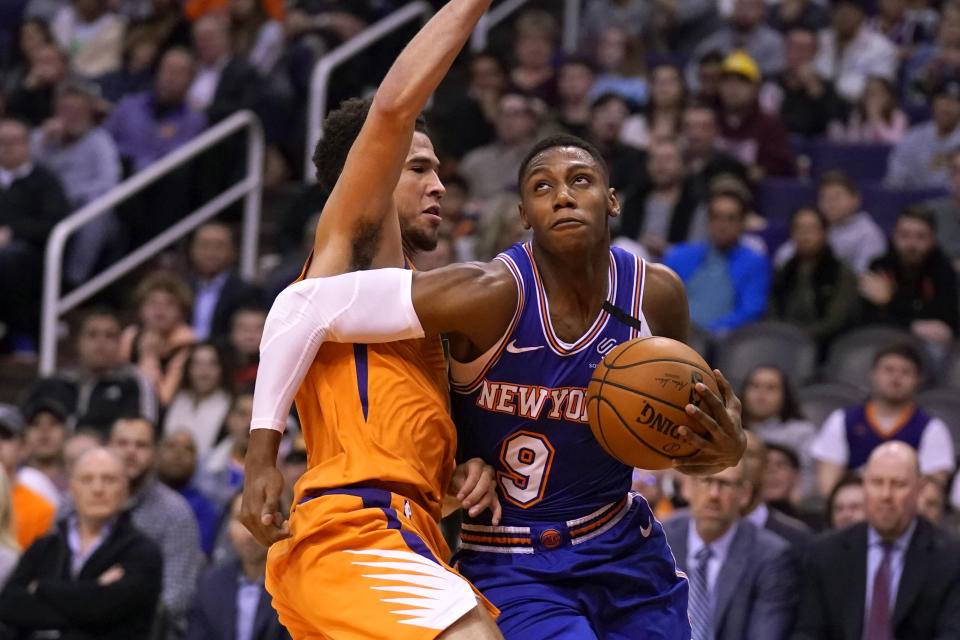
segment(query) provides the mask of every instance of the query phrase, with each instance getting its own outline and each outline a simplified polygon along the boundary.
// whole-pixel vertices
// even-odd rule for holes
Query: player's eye
[[[425,173],[427,169],[424,166],[416,165],[412,167],[411,166],[411,170],[416,173],[421,174]]]
[[[534,186],[534,191],[542,191],[547,188],[549,188],[549,184],[543,181],[539,181],[541,182],[537,182]]]
[[[590,182],[589,177],[585,174],[578,174],[574,179],[574,184],[586,184]]]

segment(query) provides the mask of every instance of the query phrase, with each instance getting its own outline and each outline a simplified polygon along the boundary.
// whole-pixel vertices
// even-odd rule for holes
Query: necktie
[[[863,640],[893,640],[890,605],[891,584],[891,569],[893,546],[888,543],[884,543],[882,561],[875,574],[870,604],[869,614]]]
[[[695,555],[696,565],[693,572],[690,588],[689,604],[688,608],[693,632],[693,640],[713,640],[712,619],[712,598],[708,584],[708,567],[709,561],[713,554],[709,546],[704,546]]]

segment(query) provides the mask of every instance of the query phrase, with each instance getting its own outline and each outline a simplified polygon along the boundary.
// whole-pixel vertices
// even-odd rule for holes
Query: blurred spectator
[[[531,145],[538,128],[541,111],[535,99],[514,93],[508,93],[501,98],[495,123],[496,139],[493,143],[473,150],[465,155],[458,170],[469,181],[471,197],[479,201],[484,201],[501,191],[514,188],[520,163]]]
[[[112,104],[117,103],[130,94],[142,93],[150,90],[154,83],[154,73],[160,53],[159,48],[156,42],[145,38],[140,38],[125,49],[122,64],[118,69],[96,79],[96,83],[104,100]]]
[[[146,15],[133,20],[127,27],[125,36],[124,51],[125,56],[129,56],[133,48],[139,44],[145,42],[153,44],[160,55],[173,47],[188,47],[190,43],[190,27],[184,16],[179,0],[149,0],[150,12]]]
[[[29,70],[21,82],[14,88],[10,89],[7,105],[7,115],[22,119],[32,126],[40,125],[53,115],[54,97],[68,78],[68,62],[65,54],[52,45],[40,45],[32,54],[29,60]]]
[[[64,6],[67,0],[28,0],[23,10],[23,18],[37,18],[49,23],[60,9]]]
[[[755,181],[772,176],[793,176],[796,170],[793,153],[785,126],[778,116],[762,113],[758,101],[761,77],[756,62],[743,52],[734,52],[723,61],[723,77],[720,88],[720,112],[721,135],[725,149],[748,167],[751,179]]]
[[[934,526],[939,527],[944,524],[947,513],[947,503],[944,486],[934,480],[926,479],[921,485],[917,498],[917,506],[918,514],[930,522]]]
[[[917,498],[922,481],[915,452],[903,442],[889,442],[877,448],[870,457],[864,475],[867,522],[848,527],[814,541],[808,550],[801,590],[801,605],[793,638],[799,640],[830,638],[853,640],[864,638],[949,638],[960,625],[960,608],[951,605],[960,597],[960,543],[917,516]]]
[[[252,412],[253,396],[252,391],[241,391],[235,396],[224,424],[225,436],[219,443],[201,462],[200,474],[197,480],[198,488],[220,508],[225,508],[232,496],[242,489],[244,476],[244,462],[250,437],[249,428]]]
[[[815,33],[828,26],[830,18],[828,9],[825,4],[815,0],[782,0],[771,4],[768,21],[771,26],[781,32],[786,33],[792,29],[797,28],[805,29]]]
[[[649,145],[652,140],[659,138],[675,138],[679,133],[682,114],[686,99],[686,89],[680,69],[672,64],[659,64],[652,68],[650,74],[650,99],[641,117],[628,120],[624,129],[621,133],[621,139],[628,144],[643,148]]]
[[[820,76],[833,82],[838,94],[849,102],[856,102],[862,93],[868,77],[877,76],[894,80],[899,62],[896,47],[883,35],[875,31],[866,23],[865,16],[864,0],[836,0],[832,6],[832,26],[820,33],[820,45],[814,65]]]
[[[931,44],[927,44],[916,47],[912,56],[904,62],[903,75],[903,92],[911,107],[925,109],[935,89],[946,80],[955,79],[960,75],[960,5],[954,0],[943,2],[936,41]]]
[[[181,387],[174,397],[164,416],[163,433],[169,435],[177,431],[187,431],[194,438],[197,455],[204,456],[213,448],[218,439],[232,401],[231,391],[234,373],[225,361],[226,355],[211,342],[201,342],[191,347],[186,364],[186,370]]]
[[[712,193],[707,202],[709,217],[707,242],[677,245],[666,255],[664,262],[682,278],[687,288],[691,317],[695,324],[714,333],[728,332],[761,317],[765,310],[770,280],[770,266],[767,258],[744,245],[741,241],[747,213],[747,204],[740,193],[726,190]]]
[[[649,146],[647,168],[649,176],[649,188],[634,194],[623,206],[620,233],[625,239],[639,244],[638,251],[650,259],[659,261],[671,245],[687,241],[693,215],[699,203],[694,192],[692,182],[685,177],[684,161],[680,145],[672,137],[653,140]]]
[[[24,440],[26,458],[17,475],[19,481],[41,495],[56,508],[59,508],[67,489],[67,471],[64,458],[64,447],[69,431],[66,422],[69,416],[65,407],[58,401],[52,398],[39,398],[25,409],[26,426]]]
[[[465,90],[456,88],[438,92],[434,105],[427,116],[431,131],[435,130],[437,135],[432,136],[442,163],[445,153],[460,158],[473,149],[490,143],[494,137],[494,123],[497,118],[500,102],[508,83],[507,71],[503,62],[498,56],[490,52],[484,52],[474,55],[469,62],[469,83]],[[297,240],[302,228],[302,223],[322,209],[322,202],[317,194],[309,211],[304,213],[299,224],[295,225]]]
[[[52,534],[39,540],[25,552],[7,585],[0,594],[0,620],[14,630],[19,638],[60,638],[64,640],[124,640],[149,636],[161,587],[161,554],[156,545],[135,528],[128,514],[122,511],[129,493],[122,464],[113,454],[103,449],[95,449],[82,456],[71,475],[70,488],[77,513],[61,522]]]
[[[860,209],[862,202],[858,187],[852,178],[842,171],[832,171],[823,175],[818,186],[818,207],[829,225],[828,234],[828,241],[835,255],[849,266],[858,274],[863,273],[874,259],[886,251],[886,236],[870,215]],[[796,253],[796,246],[791,239],[776,252],[776,263],[782,264]]]
[[[871,374],[871,395],[866,403],[834,411],[828,416],[811,446],[811,453],[818,461],[817,485],[821,495],[828,496],[845,470],[856,470],[863,466],[873,450],[888,441],[895,440],[907,443],[918,451],[921,474],[937,476],[944,484],[955,466],[953,443],[948,428],[940,419],[932,417],[915,405],[914,397],[920,382],[922,370],[921,356],[910,345],[898,344],[880,349],[875,358]]]
[[[718,51],[711,51],[702,56],[697,62],[696,81],[692,86],[696,88],[698,98],[705,104],[713,106],[720,106],[720,91],[723,75],[723,63],[726,57]]]
[[[513,50],[516,66],[510,71],[511,89],[525,95],[538,98],[551,107],[557,105],[557,79],[552,63],[552,59],[559,31],[556,21],[549,12],[537,10],[526,11],[519,17],[514,26],[514,41]]]
[[[903,138],[909,123],[906,114],[899,108],[896,88],[889,79],[874,76],[867,79],[864,92],[852,110],[848,122],[844,125],[831,127],[830,137],[835,140],[852,143],[879,143],[896,144]]]
[[[860,290],[867,302],[866,315],[875,322],[893,323],[902,326],[924,340],[945,350],[958,331],[958,311],[957,276],[950,262],[937,245],[935,220],[932,213],[921,205],[912,205],[900,212],[891,241],[891,250],[871,263],[869,270],[860,277]]]
[[[735,0],[732,13],[726,24],[699,44],[694,51],[693,57],[695,61],[705,54],[714,51],[728,55],[740,50],[758,63],[760,72],[765,76],[777,74],[784,69],[784,56],[783,39],[780,34],[765,23],[766,9],[764,0]]]
[[[38,19],[27,19],[20,23],[16,31],[17,36],[16,49],[5,63],[0,55],[0,91],[9,94],[16,90],[26,78],[29,72],[33,57],[42,47],[53,45],[53,37],[47,23]]]
[[[933,34],[928,31],[921,14],[907,11],[908,0],[877,0],[877,13],[869,22],[871,28],[885,37],[899,48],[901,59],[908,57],[914,46],[927,42],[932,39]]]
[[[642,0],[593,0],[586,4],[579,26],[580,51],[588,51],[606,36],[610,29],[617,28],[625,37],[637,39],[644,35],[650,26],[652,17],[656,4]]]
[[[124,415],[140,415],[152,421],[157,419],[157,399],[151,383],[132,365],[124,362],[121,353],[121,328],[119,316],[109,308],[98,307],[88,310],[82,317],[77,327],[76,339],[77,365],[75,370],[60,370],[52,377],[39,380],[28,393],[24,406],[31,407],[52,400],[63,406],[69,414],[68,425],[71,430],[91,429],[105,439],[114,421]]]
[[[952,80],[944,83],[935,91],[932,106],[932,120],[911,127],[894,149],[890,157],[885,181],[889,186],[904,188],[941,188],[948,189],[951,183],[948,165],[949,154],[960,147],[960,81]]]
[[[815,31],[794,26],[786,33],[784,45],[785,69],[764,85],[760,93],[760,103],[765,112],[779,115],[787,129],[792,133],[807,137],[823,136],[831,123],[842,121],[845,115],[845,106],[836,93],[831,82],[824,80],[813,66],[818,44]]]
[[[69,213],[69,205],[58,178],[45,168],[34,164],[30,148],[29,131],[21,121],[0,119],[0,293],[5,301],[0,317],[15,342],[14,350],[35,351],[33,344],[39,322],[39,299],[41,290],[42,258],[48,236],[52,227]]]
[[[259,288],[245,282],[235,271],[237,249],[233,230],[225,224],[217,222],[208,222],[198,228],[194,233],[189,250],[192,269],[192,285],[195,298],[191,323],[197,339],[224,337],[229,333],[231,318],[236,310],[243,306],[263,304],[263,295]]]
[[[60,48],[68,53],[72,70],[82,76],[92,79],[103,75],[119,68],[122,60],[122,49],[126,20],[112,11],[109,0],[71,0],[70,4],[59,10],[52,20],[51,29]]]
[[[236,55],[243,59],[263,76],[268,76],[274,69],[283,54],[284,42],[283,26],[279,20],[272,19],[261,0],[230,0],[229,9],[231,28],[231,38]]]
[[[248,306],[238,308],[233,314],[229,339],[229,343],[233,353],[232,357],[235,367],[233,382],[236,387],[251,385],[255,382],[259,361],[259,348],[265,323],[267,312],[265,308]]]
[[[631,35],[624,26],[615,25],[604,29],[596,41],[594,56],[598,69],[597,77],[590,91],[590,98],[594,100],[607,93],[615,93],[634,106],[647,104],[649,91],[645,75],[645,65],[643,57],[642,45],[637,37]]]
[[[594,72],[591,64],[584,58],[573,57],[566,60],[560,67],[558,73],[558,103],[556,111],[557,124],[570,133],[579,137],[585,137],[590,119],[591,107],[591,101],[589,95],[594,84]]]
[[[941,249],[952,262],[954,269],[960,271],[960,149],[950,152],[949,159],[949,164],[951,184],[951,195],[925,203],[934,215],[938,243]]]
[[[210,568],[201,576],[198,591],[199,596],[191,611],[187,640],[289,640],[290,636],[278,620],[277,613],[271,606],[271,598],[264,586],[267,551],[253,536],[240,521],[241,496],[237,495],[230,503],[227,525],[230,542],[239,559],[226,565]]]
[[[193,298],[188,285],[180,278],[172,273],[156,272],[145,279],[137,286],[134,296],[138,310],[139,323],[126,328],[121,335],[121,354],[124,359],[135,364],[140,371],[154,385],[161,407],[167,407],[181,384],[189,348],[196,338],[194,332],[186,322],[192,308]]]
[[[749,501],[741,509],[741,514],[744,519],[752,523],[758,528],[772,532],[790,544],[797,558],[800,550],[812,538],[812,531],[801,521],[768,507],[765,501],[763,481],[766,475],[767,455],[767,448],[755,432],[746,431],[747,447],[743,456],[743,477],[750,485]]]
[[[797,506],[802,500],[802,491],[800,487],[802,480],[801,462],[798,454],[794,449],[786,445],[766,441],[766,461],[764,474],[762,482],[763,492],[763,500],[769,507],[792,517],[796,517],[797,511]]]
[[[764,443],[784,445],[791,448],[801,460],[802,468],[799,489],[803,496],[816,494],[816,463],[810,455],[810,444],[817,434],[817,427],[803,416],[792,385],[780,369],[773,366],[759,366],[751,371],[744,384],[741,395],[743,402],[743,425]]]
[[[258,78],[255,71],[248,63],[232,54],[232,44],[229,24],[217,16],[206,16],[197,20],[193,26],[193,39],[197,62],[196,73],[188,94],[188,102],[192,108],[204,112],[210,125],[216,123],[237,111],[253,107],[256,100]]]
[[[197,449],[192,435],[185,430],[173,431],[160,442],[157,452],[157,463],[156,468],[158,480],[184,497],[196,517],[200,538],[200,548],[208,557],[212,552],[220,522],[220,514],[215,505],[202,494],[192,482],[197,466]]]
[[[12,525],[14,516],[10,482],[5,470],[0,469],[0,590],[4,586],[17,564],[22,550],[12,532]]]
[[[848,471],[842,475],[831,491],[827,499],[826,512],[827,526],[831,529],[840,529],[865,520],[866,518],[864,489],[862,479],[859,473]]]
[[[776,270],[771,291],[769,312],[771,317],[803,328],[819,345],[824,346],[856,321],[859,314],[857,276],[848,265],[836,257],[828,241],[827,219],[813,207],[800,207],[790,218],[790,236],[796,254]]]
[[[195,21],[204,16],[211,13],[217,13],[221,10],[228,7],[232,0],[185,0],[183,9],[185,14],[190,20]],[[257,0],[263,6],[270,17],[277,20],[281,20],[284,15],[284,4],[283,0]],[[303,4],[302,0],[296,4]]]
[[[644,497],[656,518],[662,522],[670,517],[674,512],[674,507],[663,488],[663,481],[668,472],[662,471],[650,471],[638,469],[634,469],[632,476],[632,489]]]
[[[707,194],[709,186],[715,178],[723,174],[733,175],[743,183],[747,183],[747,171],[745,166],[735,158],[720,149],[718,115],[709,105],[695,102],[686,107],[682,116],[681,131],[684,153],[684,164],[698,202],[702,201]],[[699,239],[705,236],[705,220],[703,225],[698,225],[691,234],[692,238]]]
[[[745,476],[743,460],[738,465],[709,476],[685,477],[692,515],[677,516],[664,523],[663,527],[677,562],[677,568],[685,572],[690,581],[690,598],[689,609],[694,638],[714,638],[718,640],[734,640],[760,638],[775,640],[785,639],[794,617],[797,577],[791,562],[788,543],[775,534],[756,526],[739,514],[749,501],[753,488]]]
[[[474,207],[469,205],[469,187],[467,182],[460,174],[454,174],[443,179],[445,194],[440,203],[442,220],[440,230],[450,237],[454,251],[459,261],[466,261],[473,260],[473,247],[478,214]],[[310,240],[311,246],[313,241],[312,233]]]
[[[186,97],[194,76],[194,59],[187,50],[174,49],[165,54],[161,60],[156,75],[155,85],[152,91],[128,96],[117,104],[104,127],[113,137],[120,156],[131,164],[134,171],[139,172],[168,153],[181,146],[203,131],[206,125],[205,117],[186,103]]]
[[[109,134],[97,124],[98,98],[94,87],[80,84],[64,86],[56,99],[54,116],[43,123],[43,127],[33,131],[32,144],[34,157],[37,162],[46,166],[60,178],[71,206],[78,209],[105,194],[120,182],[121,166],[116,146]],[[86,223],[72,238],[65,265],[65,277],[70,284],[77,285],[89,279],[104,256],[118,241],[119,224],[113,212],[108,212]]]
[[[418,270],[427,271],[450,265],[458,261],[453,244],[449,236],[445,235],[440,235],[436,245],[433,250],[421,252],[416,256],[415,261]]]
[[[181,628],[195,592],[200,560],[198,524],[189,505],[183,497],[158,481],[154,472],[157,447],[155,426],[143,418],[122,418],[112,425],[110,447],[122,461],[130,486],[131,499],[128,506],[134,525],[159,546],[163,557],[163,587],[161,596],[164,612],[173,628]]]
[[[625,202],[630,200],[636,192],[644,189],[646,157],[643,151],[623,142],[621,136],[629,114],[629,108],[625,100],[619,96],[611,93],[600,97],[593,103],[588,138],[602,154],[607,165],[610,177],[610,186],[617,190],[619,198]]]
[[[484,204],[483,211],[478,222],[477,237],[474,247],[475,253],[475,259],[482,261],[492,260],[496,255],[517,243],[529,239],[530,235],[527,228],[518,212],[519,196],[513,193],[504,192],[495,196]]]
[[[91,449],[99,447],[105,444],[105,439],[97,432],[87,429],[83,429],[74,432],[66,439],[64,446],[64,458],[68,478],[78,459],[85,453]]]
[[[26,549],[38,538],[46,534],[50,529],[54,521],[55,507],[38,493],[22,484],[17,477],[17,471],[25,457],[23,432],[26,426],[22,415],[16,408],[10,405],[0,404],[0,463],[13,485],[11,491],[14,517],[11,532],[14,533],[21,548]]]

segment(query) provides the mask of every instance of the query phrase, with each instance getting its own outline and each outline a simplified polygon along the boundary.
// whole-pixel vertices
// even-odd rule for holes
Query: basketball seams
[[[648,443],[632,429],[630,425],[623,417],[613,404],[608,400],[601,397],[597,398],[607,404],[630,434],[639,442],[658,455],[668,459],[681,459],[688,458],[698,453],[700,449],[696,449],[689,454],[681,455],[669,455],[657,449]]]
[[[655,359],[645,360],[631,363],[627,365],[616,366],[615,364],[611,363],[608,368],[613,369],[622,370],[631,368],[642,365],[660,362],[668,362],[684,364],[694,368],[708,375],[713,376],[712,372],[705,369],[696,363],[686,360],[674,358],[657,358]]]
[[[651,394],[623,385],[623,384],[610,381],[605,381],[604,384],[616,388],[650,399],[681,412],[685,413],[685,406],[682,407],[669,402],[658,396]]]

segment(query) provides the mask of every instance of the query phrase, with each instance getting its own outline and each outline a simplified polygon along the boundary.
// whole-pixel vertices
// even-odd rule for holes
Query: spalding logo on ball
[[[672,467],[672,459],[680,459],[694,455],[699,450],[679,439],[678,426],[684,425],[703,435],[703,431],[685,411],[686,404],[700,405],[701,400],[695,390],[696,383],[701,382],[719,396],[718,388],[710,367],[696,351],[681,342],[662,337],[645,337],[627,342],[610,351],[596,369],[587,390],[587,406],[589,423],[595,437],[611,455],[630,466],[652,470]]]

